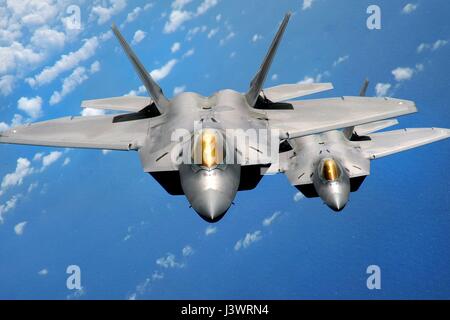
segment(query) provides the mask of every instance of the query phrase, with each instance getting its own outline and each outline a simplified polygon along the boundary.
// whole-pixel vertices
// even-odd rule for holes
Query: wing
[[[20,144],[46,146],[80,148],[109,149],[114,150],[134,150],[139,148],[144,141],[149,124],[149,119],[144,119],[132,121],[116,121],[117,117],[109,115],[103,116],[81,117],[68,117],[15,127],[9,130],[0,133],[0,143]]]
[[[330,83],[313,83],[309,84],[285,84],[264,89],[263,92],[266,98],[273,102],[279,102],[288,100],[329,90],[333,90],[333,85]]]
[[[450,137],[450,129],[434,128],[422,128],[420,129],[405,129],[379,133],[368,135],[372,139],[369,141],[361,141],[360,143],[361,149],[366,158],[375,159],[424,145]]]
[[[110,110],[122,111],[133,112],[139,112],[144,108],[152,104],[152,100],[148,97],[134,96],[123,96],[119,97],[114,97],[101,99],[87,100],[82,101],[81,108],[88,108]]]
[[[405,100],[386,98],[348,97],[341,98],[321,99],[289,102],[295,107],[291,110],[267,110],[263,111],[272,129],[280,129],[280,138],[294,138],[322,132],[354,126],[417,112],[414,102]]]

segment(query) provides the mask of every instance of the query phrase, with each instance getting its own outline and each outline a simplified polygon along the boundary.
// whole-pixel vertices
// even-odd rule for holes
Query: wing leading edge
[[[362,151],[366,158],[371,159],[376,159],[411,149],[431,143],[450,137],[450,130],[441,128],[417,128],[413,129],[404,129],[378,133],[376,133],[369,135],[371,140],[359,142]]]
[[[19,126],[0,133],[0,143],[4,143],[45,146],[77,148],[110,149],[111,150],[136,150],[141,146],[146,135],[149,119],[115,122],[115,116],[109,115],[103,116],[81,117],[68,117]]]

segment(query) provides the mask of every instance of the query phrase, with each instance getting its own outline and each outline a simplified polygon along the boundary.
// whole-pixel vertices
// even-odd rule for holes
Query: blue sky
[[[136,153],[72,150],[6,145],[0,145],[0,298],[89,299],[193,299],[400,298],[450,298],[450,252],[449,141],[444,141],[372,162],[372,174],[357,193],[353,193],[345,210],[335,215],[318,199],[301,199],[283,175],[265,177],[255,190],[239,193],[232,208],[219,224],[209,225],[190,209],[185,197],[171,197],[147,174],[143,173]],[[387,95],[416,101],[420,112],[400,119],[400,127],[450,127],[449,44],[448,1],[340,1],[322,0],[304,1],[226,1],[203,0],[181,1],[51,1],[46,5],[32,1],[0,1],[0,67],[0,129],[23,123],[80,114],[80,100],[135,93],[143,95],[139,80],[108,30],[114,20],[147,67],[159,81],[168,96],[183,90],[209,95],[223,87],[245,92],[286,10],[294,13],[269,75],[267,85],[305,81],[333,82],[335,90],[320,96],[356,95],[365,77],[371,79],[368,95]],[[74,264],[81,267],[83,290],[74,292],[66,288],[66,267]],[[380,266],[382,274],[382,289],[373,291],[366,288],[366,267],[373,264]],[[382,11],[382,30],[368,30],[366,8],[376,3]],[[64,18],[69,5],[80,6],[81,29],[71,29]]]

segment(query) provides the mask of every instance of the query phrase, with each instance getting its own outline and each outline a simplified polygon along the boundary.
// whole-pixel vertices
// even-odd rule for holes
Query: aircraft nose
[[[232,200],[223,193],[219,191],[210,189],[202,192],[191,204],[192,208],[206,221],[212,223],[218,222],[225,214],[228,210],[232,203]]]
[[[338,194],[333,194],[333,196],[327,201],[327,205],[333,210],[337,212],[343,210],[346,205],[348,201],[348,196],[345,195],[341,193],[336,193]]]

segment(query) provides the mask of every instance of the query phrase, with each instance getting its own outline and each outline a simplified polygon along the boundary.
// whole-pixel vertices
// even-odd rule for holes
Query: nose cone
[[[331,209],[337,212],[343,210],[346,205],[348,201],[348,194],[336,193],[338,194],[334,194],[330,197],[326,203]]]
[[[217,222],[223,217],[230,207],[232,203],[232,199],[231,199],[225,194],[219,191],[210,189],[202,192],[190,203],[192,207],[202,218],[208,222],[213,223]]]

